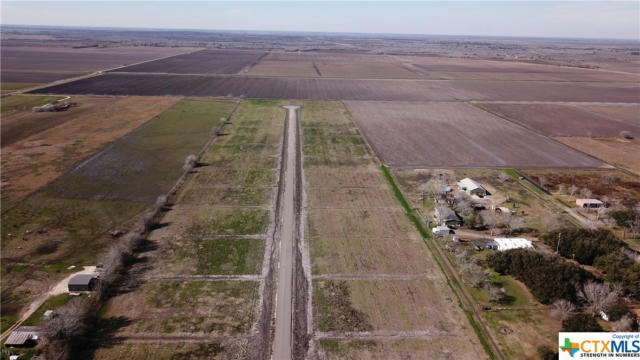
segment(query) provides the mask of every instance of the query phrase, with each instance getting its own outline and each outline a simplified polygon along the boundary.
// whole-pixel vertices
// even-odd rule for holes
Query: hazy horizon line
[[[194,28],[167,28],[145,27],[96,26],[64,25],[38,24],[8,24],[0,23],[0,28],[7,26],[12,27],[23,27],[21,28],[34,27],[60,29],[82,29],[105,30],[168,31],[188,31],[230,33],[247,32],[269,34],[285,33],[294,34],[324,34],[347,35],[359,35],[416,36],[433,37],[437,36],[450,37],[468,37],[483,38],[508,39],[573,40],[582,40],[629,41],[640,44],[640,38],[622,38],[600,37],[575,37],[553,36],[537,36],[507,35],[479,35],[465,34],[405,33],[400,32],[396,33],[382,32],[384,33],[366,32],[336,31],[290,30],[266,30],[244,29],[216,29]]]

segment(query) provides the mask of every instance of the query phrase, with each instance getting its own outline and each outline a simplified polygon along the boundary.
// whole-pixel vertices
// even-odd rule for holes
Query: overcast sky
[[[2,24],[114,27],[171,28],[229,30],[255,30],[384,33],[470,35],[561,37],[640,39],[640,1],[500,1],[448,1],[392,2],[369,1],[347,2],[294,1],[286,2],[252,1],[85,1],[79,2],[57,1],[11,1],[1,0]]]

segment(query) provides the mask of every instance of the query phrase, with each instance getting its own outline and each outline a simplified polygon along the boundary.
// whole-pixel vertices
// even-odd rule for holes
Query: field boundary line
[[[149,277],[145,280],[152,281],[175,281],[179,280],[184,281],[261,281],[264,277],[260,274],[246,274],[242,275],[179,275],[155,276]]]
[[[410,280],[431,279],[432,276],[425,274],[381,274],[322,274],[312,275],[312,279],[317,280],[355,280],[353,281],[362,280],[372,280],[376,281],[378,280],[382,281],[387,280]]]
[[[316,332],[314,337],[319,340],[324,339],[334,339],[338,340],[343,339],[368,339],[372,340],[381,339],[418,339],[425,338],[448,337],[452,337],[457,336],[454,334],[440,331],[422,330],[416,330],[414,331],[376,331],[354,332]]]
[[[504,356],[483,322],[470,296],[467,294],[450,263],[447,263],[446,270],[442,263],[447,260],[439,250],[437,246],[430,243],[431,236],[422,226],[414,214],[410,206],[395,182],[392,174],[386,166],[382,165],[380,167],[392,188],[395,195],[404,208],[406,215],[421,235],[425,244],[432,254],[435,261],[445,277],[447,283],[458,300],[458,304],[465,314],[470,324],[477,336],[483,348],[491,360],[496,358],[496,354],[498,359],[504,359]]]

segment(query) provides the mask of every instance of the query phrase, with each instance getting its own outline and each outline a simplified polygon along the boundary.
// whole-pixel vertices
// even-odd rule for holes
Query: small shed
[[[440,225],[442,226],[439,226],[432,228],[432,233],[436,236],[444,236],[449,235],[453,233],[452,229],[451,229],[445,225]]]
[[[473,180],[469,178],[464,178],[458,182],[458,186],[461,190],[466,192],[470,195],[476,195],[480,197],[485,196],[489,194],[487,190],[479,184]]]
[[[97,281],[96,275],[86,274],[80,274],[74,276],[69,280],[68,284],[68,288],[69,292],[86,291],[92,291]]]
[[[31,326],[23,326],[16,329],[17,330],[12,331],[5,342],[5,346],[10,347],[32,347],[36,345],[39,337],[40,329],[39,327]]]
[[[576,199],[576,205],[577,205],[581,208],[599,208],[603,206],[603,202],[597,199]]]

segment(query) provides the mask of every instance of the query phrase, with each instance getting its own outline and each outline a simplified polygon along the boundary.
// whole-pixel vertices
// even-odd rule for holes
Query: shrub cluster
[[[565,299],[576,302],[576,286],[594,277],[578,266],[551,255],[544,255],[534,251],[523,249],[515,249],[502,252],[494,252],[487,257],[487,264],[499,273],[511,275],[524,283],[541,303],[549,304],[558,299]]]
[[[553,249],[558,249],[559,254],[567,258],[572,258],[582,264],[592,265],[597,257],[615,252],[626,245],[614,235],[611,231],[603,229],[594,230],[565,228],[548,233],[542,237],[543,241]],[[558,240],[560,243],[558,247]]]

